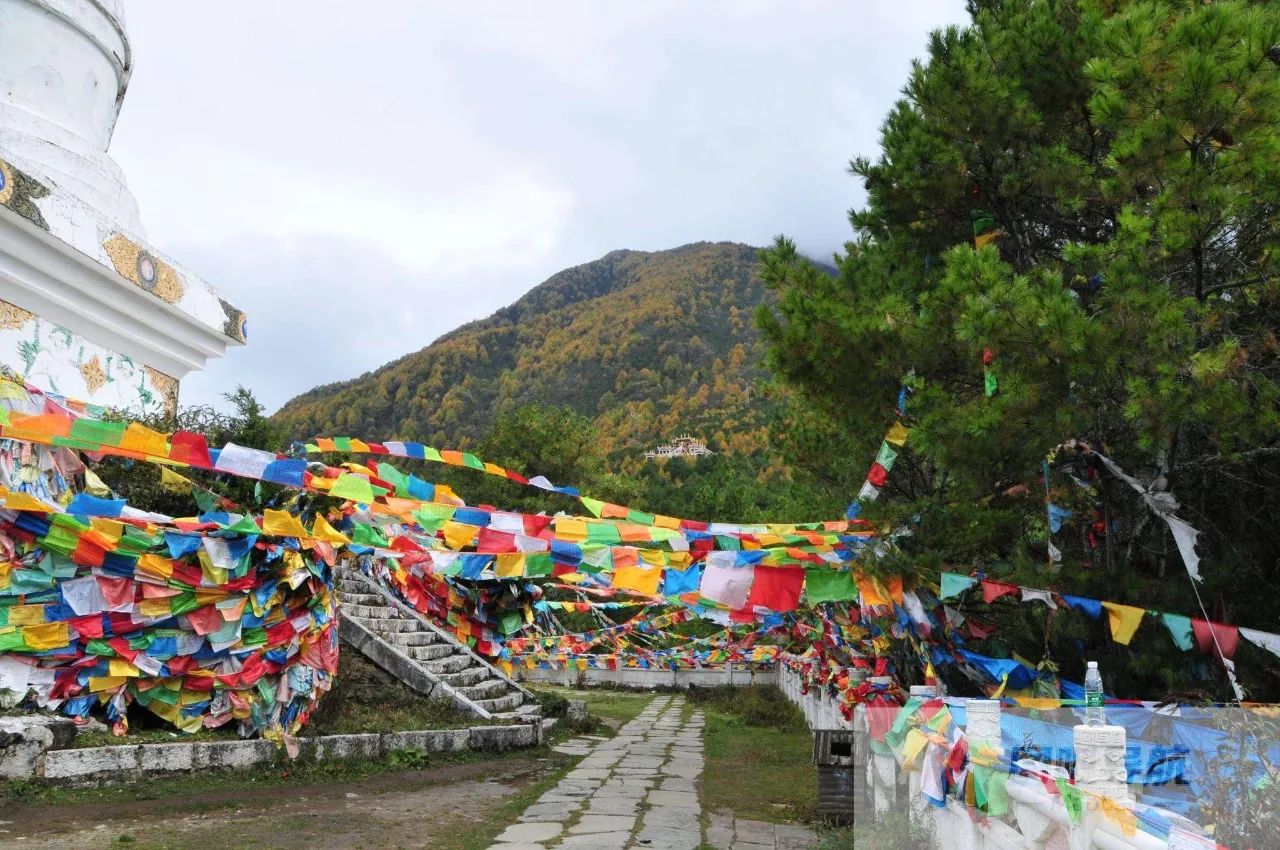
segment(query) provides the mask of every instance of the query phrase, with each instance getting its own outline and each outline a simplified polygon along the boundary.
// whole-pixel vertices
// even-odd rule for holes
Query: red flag
[[[1192,620],[1192,627],[1199,648],[1202,653],[1216,653],[1215,638],[1224,658],[1231,659],[1235,653],[1239,640],[1239,632],[1237,627],[1230,625],[1209,622],[1202,620]]]
[[[983,580],[981,582],[985,603],[990,604],[995,600],[1005,595],[1018,594],[1020,591],[1018,586],[991,581]]]

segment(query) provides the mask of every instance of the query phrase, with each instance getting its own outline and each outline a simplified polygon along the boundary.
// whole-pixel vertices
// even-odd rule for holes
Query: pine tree
[[[876,511],[891,518],[919,517],[916,535],[906,546],[912,563],[933,570],[940,560],[992,569],[1040,586],[1048,582],[1043,458],[1067,438],[1083,439],[1134,472],[1163,477],[1182,502],[1181,515],[1205,532],[1200,547],[1213,615],[1264,628],[1275,619],[1251,588],[1280,576],[1275,520],[1280,514],[1280,286],[1274,278],[1280,234],[1280,8],[1274,3],[1100,0],[973,0],[970,25],[936,32],[881,131],[882,154],[850,164],[868,192],[865,207],[850,214],[854,234],[829,277],[799,256],[790,240],[781,239],[764,256],[765,280],[781,294],[777,308],[760,311],[773,368],[794,388],[807,418],[869,462],[902,381],[912,388],[910,462],[897,465]],[[1053,540],[1066,557],[1060,582],[1111,599],[1189,612],[1193,598],[1168,531],[1123,484],[1101,479],[1093,496],[1059,474],[1052,499],[1075,509],[1075,521]]]

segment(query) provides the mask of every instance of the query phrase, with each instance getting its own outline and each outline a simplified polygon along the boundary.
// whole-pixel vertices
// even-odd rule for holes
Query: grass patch
[[[864,850],[869,847],[878,850],[916,850],[930,845],[929,835],[921,827],[912,824],[906,814],[892,811],[873,824],[861,824],[851,827],[824,831],[820,839],[819,850]]]
[[[687,698],[706,714],[705,744],[707,761],[700,793],[706,810],[728,809],[741,818],[780,823],[813,820],[817,799],[816,771],[811,763],[812,738],[800,712],[773,686],[753,686],[746,688],[691,689]]]
[[[748,725],[785,731],[804,730],[807,734],[808,728],[799,709],[776,687],[757,685],[742,687],[724,685],[708,688],[690,687],[687,692],[687,703],[700,708],[709,708],[739,719]]]
[[[600,689],[580,690],[560,687],[538,686],[536,692],[540,695],[545,693],[553,698],[558,696],[567,699],[578,699],[586,701],[589,713],[620,723],[624,723],[636,717],[658,694],[650,692],[631,692]]]

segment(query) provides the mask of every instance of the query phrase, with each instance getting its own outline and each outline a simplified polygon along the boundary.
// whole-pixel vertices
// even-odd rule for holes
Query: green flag
[[[958,596],[971,587],[977,584],[977,580],[969,577],[950,573],[942,573],[941,580],[940,599],[944,600]]]
[[[804,590],[806,600],[810,603],[851,600],[857,598],[857,590],[850,570],[840,570],[828,568],[806,569]]]
[[[1081,792],[1076,786],[1068,784],[1065,779],[1059,778],[1056,782],[1066,807],[1071,824],[1076,825],[1081,822],[1083,814],[1083,802]]]

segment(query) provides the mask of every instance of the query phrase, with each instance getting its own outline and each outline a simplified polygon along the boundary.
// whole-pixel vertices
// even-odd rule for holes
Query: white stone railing
[[[571,666],[526,668],[518,666],[513,669],[513,678],[524,683],[546,683],[572,687],[581,684],[588,686],[605,685],[635,689],[709,687],[728,685],[744,687],[755,684],[766,685],[777,682],[775,669],[761,665],[727,662],[718,666],[691,668],[647,668],[620,667],[613,669],[589,668],[581,670]]]
[[[1125,766],[1126,732],[1122,727],[1075,727],[1076,785],[1083,793],[1083,817],[1073,826],[1061,796],[1049,793],[1041,780],[1019,774],[1007,780],[1008,810],[1002,817],[980,816],[950,795],[944,808],[937,808],[921,794],[922,774],[918,764],[903,767],[902,757],[871,751],[865,706],[858,706],[847,721],[825,687],[814,686],[806,695],[802,678],[781,659],[778,665],[778,687],[802,710],[815,736],[815,760],[818,764],[820,796],[837,784],[824,781],[822,771],[845,770],[851,774],[853,801],[848,807],[859,821],[880,819],[892,812],[903,811],[930,837],[930,846],[939,850],[1167,850],[1214,847],[1214,843],[1167,841],[1137,829],[1126,835],[1119,822],[1103,814],[1104,796],[1126,808],[1130,798]],[[972,753],[978,746],[1000,750],[1001,706],[997,700],[967,700],[965,733]],[[933,688],[914,687],[911,696],[927,698],[934,696]],[[820,803],[820,811],[841,811],[835,800]],[[851,737],[851,741],[840,740],[838,754],[829,741]]]

